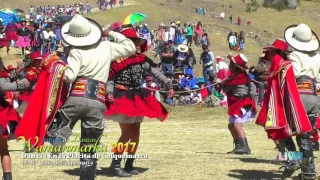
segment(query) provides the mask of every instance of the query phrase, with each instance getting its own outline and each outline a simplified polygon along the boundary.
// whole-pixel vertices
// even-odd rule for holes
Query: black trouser
[[[306,133],[298,135],[296,139],[298,144],[299,148],[303,155],[303,162],[301,166],[302,172],[307,174],[309,173],[314,174],[315,172],[314,157],[313,151],[312,136],[311,138],[312,131]],[[319,110],[319,102],[320,102],[318,97],[314,95],[307,95],[301,94],[300,96],[305,109],[312,128],[314,127],[318,116]]]
[[[267,83],[264,81],[260,81],[258,85],[259,85],[259,92],[258,103],[261,103],[263,101],[266,89]]]
[[[188,46],[190,42],[190,46],[189,47],[193,46],[192,45],[192,35],[187,35],[187,46]]]
[[[81,152],[80,165],[80,180],[94,180],[95,178],[95,174],[97,163],[97,155],[95,158],[94,155],[100,150],[93,147],[99,146],[100,139],[102,135],[103,131],[103,129],[99,129],[87,128],[81,127],[81,136],[80,149],[84,149],[84,147],[87,147],[87,152]]]

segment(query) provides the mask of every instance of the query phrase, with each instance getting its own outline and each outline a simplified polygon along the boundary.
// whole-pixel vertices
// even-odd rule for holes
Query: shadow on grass
[[[233,157],[229,159],[236,159],[242,161],[240,162],[251,163],[262,163],[269,164],[280,165],[284,164],[282,162],[275,160],[257,159],[259,158],[247,158]]]
[[[203,154],[217,154],[226,155],[227,153],[228,152],[224,153],[210,152],[196,152],[194,153]]]
[[[109,168],[107,168],[103,167],[105,168],[100,168],[96,170],[96,175],[101,176],[106,176],[110,177],[114,176],[108,173]],[[63,172],[69,175],[74,176],[80,176],[80,168],[74,168],[76,169],[63,170]],[[136,171],[137,170],[141,173],[143,173],[150,169],[149,168],[145,168],[135,167]]]
[[[242,170],[236,169],[238,170],[233,170],[229,171],[229,172],[228,176],[234,178],[244,180],[249,180],[268,179],[281,179],[281,175],[279,174],[275,174],[278,172],[267,171],[249,170]]]

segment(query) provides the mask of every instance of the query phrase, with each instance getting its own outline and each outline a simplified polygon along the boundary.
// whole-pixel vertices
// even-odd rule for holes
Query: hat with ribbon
[[[216,59],[217,62],[219,62],[223,60],[224,60],[224,58],[220,56],[217,56]]]
[[[152,81],[153,77],[149,75],[147,76],[146,77],[146,81]]]
[[[122,29],[121,34],[123,34],[126,38],[130,39],[135,42],[138,42],[139,43],[138,47],[139,46],[142,54],[143,52],[147,51],[147,40],[140,37],[139,35],[134,28],[130,27],[128,28]]]
[[[31,61],[37,60],[41,60],[44,58],[40,55],[42,54],[38,51],[34,51],[36,52],[32,52],[30,55],[30,57]]]
[[[248,61],[246,57],[242,54],[238,54],[237,56],[231,57],[233,56],[228,56],[229,59],[238,67],[244,70],[248,69],[247,65],[246,65]]]
[[[267,50],[266,51],[270,49],[277,49],[283,51],[288,51],[288,43],[284,40],[280,39],[276,39],[271,46],[263,48],[265,49],[263,50]]]
[[[179,52],[188,52],[189,49],[187,45],[181,44],[177,47],[177,48]]]
[[[12,66],[13,65],[8,65],[7,70],[12,71],[10,70],[14,70],[17,69]]]
[[[311,30],[310,27],[305,24],[301,24],[297,25],[292,25],[286,28],[285,32],[284,33],[284,37],[287,43],[292,47],[297,50],[301,51],[310,52],[317,51],[319,48],[319,39],[314,31]]]
[[[100,25],[95,21],[91,19],[82,17],[82,16],[77,14],[70,20],[64,23],[62,27],[61,26],[61,31],[62,39],[68,44],[78,47],[89,46],[95,44],[101,40],[102,36],[102,29]]]

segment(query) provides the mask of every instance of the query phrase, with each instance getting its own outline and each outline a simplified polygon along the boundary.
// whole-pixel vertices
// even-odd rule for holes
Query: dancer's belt
[[[120,90],[126,90],[137,89],[140,87],[136,88],[130,87],[123,85],[119,84],[115,84],[115,88],[119,89]]]
[[[106,91],[105,86],[106,84],[103,82],[91,79],[85,78],[78,78],[72,85],[70,96],[81,97],[83,97],[98,100],[104,103],[105,103],[105,95]]]
[[[297,87],[300,94],[307,94],[314,95],[316,94],[315,89],[314,83],[313,83],[312,79],[303,77],[304,78],[301,78],[297,79]]]

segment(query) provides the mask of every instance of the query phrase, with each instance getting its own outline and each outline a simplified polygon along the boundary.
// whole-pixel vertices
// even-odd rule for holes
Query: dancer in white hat
[[[286,29],[284,34],[286,42],[293,48],[296,50],[287,57],[292,64],[301,100],[303,104],[309,120],[312,127],[315,128],[316,121],[318,117],[319,111],[320,100],[317,96],[317,91],[319,97],[320,87],[319,71],[320,69],[320,56],[317,52],[319,49],[319,40],[317,36],[307,25],[303,24],[297,25],[291,25]],[[311,137],[312,131],[297,136],[297,142],[301,152],[303,153],[303,159],[301,165],[301,172],[300,177],[303,179],[312,180],[317,179],[317,175],[315,169],[313,150],[312,142]],[[285,166],[285,171],[289,177],[292,175],[296,169],[296,164],[290,163]]]
[[[65,103],[58,112],[57,120],[58,130],[54,132],[56,138],[61,138],[66,143],[72,132],[72,128],[79,119],[81,120],[81,138],[88,139],[96,139],[96,142],[80,142],[80,147],[91,147],[98,143],[99,139],[103,132],[105,126],[103,120],[106,109],[105,104],[105,85],[108,78],[111,61],[130,56],[135,53],[136,49],[132,41],[123,36],[122,34],[107,30],[103,32],[99,24],[91,19],[82,17],[81,15],[75,15],[72,19],[66,22],[61,29],[62,39],[69,45],[70,51],[69,55],[67,59],[68,64],[68,68],[65,72],[65,82],[72,83],[71,93]],[[93,158],[95,148],[90,148],[90,152],[81,152],[80,165],[80,180],[94,180],[97,162],[97,158]],[[107,41],[101,42],[102,35],[112,38],[116,42],[111,42]]]

